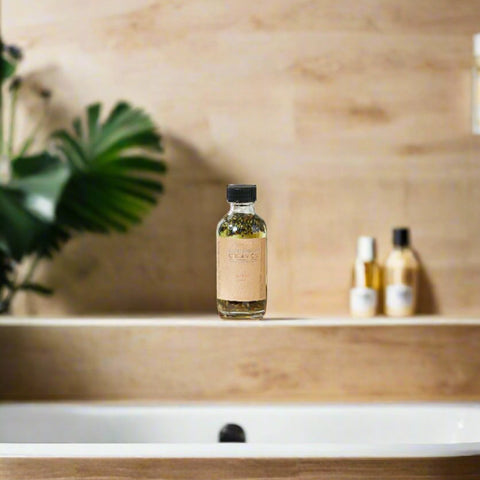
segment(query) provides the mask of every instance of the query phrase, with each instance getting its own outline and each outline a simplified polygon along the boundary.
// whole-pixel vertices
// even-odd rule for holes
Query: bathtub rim
[[[203,458],[207,459],[224,458],[274,458],[278,459],[301,458],[323,459],[338,458],[366,458],[370,459],[381,458],[445,458],[473,456],[480,456],[480,441],[471,443],[443,444],[370,444],[366,445],[356,444],[235,444],[194,444],[126,443],[107,444],[91,443],[87,444],[83,443],[60,444],[56,443],[17,444],[9,443],[0,444],[0,458],[186,458]]]
[[[165,459],[172,458],[237,459],[241,458],[262,459],[272,458],[279,459],[331,459],[336,458],[369,459],[434,458],[480,456],[480,441],[470,442],[446,443],[386,443],[382,444],[370,443],[287,443],[283,444],[271,443],[138,443],[53,443],[42,442],[32,443],[0,443],[0,459],[5,458],[158,458]],[[480,411],[480,402],[419,402],[415,401],[397,402],[375,402],[329,403],[293,402],[272,404],[244,402],[152,402],[62,401],[32,402],[0,401],[0,407],[55,409],[65,410],[90,408],[95,409],[112,408],[118,412],[124,410],[181,410],[185,408],[199,411],[207,410],[244,408],[248,410],[265,409],[283,410],[284,409],[299,410],[339,408],[361,408],[374,409],[378,407],[395,408],[426,408],[430,409],[457,408]]]

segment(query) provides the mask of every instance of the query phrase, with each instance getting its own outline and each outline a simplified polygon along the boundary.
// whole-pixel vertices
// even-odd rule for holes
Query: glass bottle
[[[256,185],[231,184],[227,186],[227,200],[230,204],[230,210],[220,221],[217,227],[217,309],[221,318],[228,319],[262,319],[266,310],[267,287],[266,282],[266,243],[267,231],[265,222],[255,212],[254,203],[256,199]]]
[[[414,253],[410,247],[410,236],[408,228],[397,228],[393,230],[393,249],[387,258],[384,271],[385,313],[389,316],[412,316],[415,312],[417,297],[419,264]]]
[[[472,128],[473,134],[480,135],[480,33],[473,36],[473,55],[472,78],[472,89],[471,106]]]
[[[376,247],[374,238],[365,236],[360,236],[357,242],[357,255],[354,264],[352,275],[352,286],[350,292],[350,312],[352,316],[359,317],[372,317],[378,313],[379,294],[381,286],[381,272],[380,267],[376,261]]]

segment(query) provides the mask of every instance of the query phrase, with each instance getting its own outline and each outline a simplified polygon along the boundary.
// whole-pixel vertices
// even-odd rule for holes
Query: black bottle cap
[[[408,247],[410,244],[410,238],[409,229],[404,227],[400,228],[394,228],[393,231],[393,244],[394,246],[403,247]]]
[[[229,184],[227,187],[227,202],[245,203],[256,202],[256,185],[244,184]]]

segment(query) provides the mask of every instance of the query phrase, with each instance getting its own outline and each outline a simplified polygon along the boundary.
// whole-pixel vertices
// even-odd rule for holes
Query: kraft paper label
[[[251,301],[264,300],[266,297],[266,238],[242,239],[223,237],[217,237],[217,298],[224,300],[237,301]]]

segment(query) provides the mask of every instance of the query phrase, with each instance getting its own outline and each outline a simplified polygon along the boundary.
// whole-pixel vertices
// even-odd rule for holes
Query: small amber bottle
[[[384,275],[384,297],[385,314],[389,316],[395,316],[400,317],[413,315],[416,309],[418,282],[419,263],[414,253],[410,247],[410,234],[408,228],[397,228],[393,230],[393,248],[386,261]]]
[[[221,318],[228,319],[262,319],[266,310],[267,289],[266,278],[266,239],[267,235],[266,224],[255,212],[254,203],[256,199],[256,185],[230,184],[227,188],[227,200],[230,204],[230,210],[220,221],[217,227],[217,309]]]
[[[357,255],[354,264],[352,275],[352,286],[350,290],[350,312],[352,316],[359,317],[372,317],[378,313],[378,306],[381,283],[381,273],[380,268],[376,260],[376,246],[374,237],[360,236],[357,242]]]

